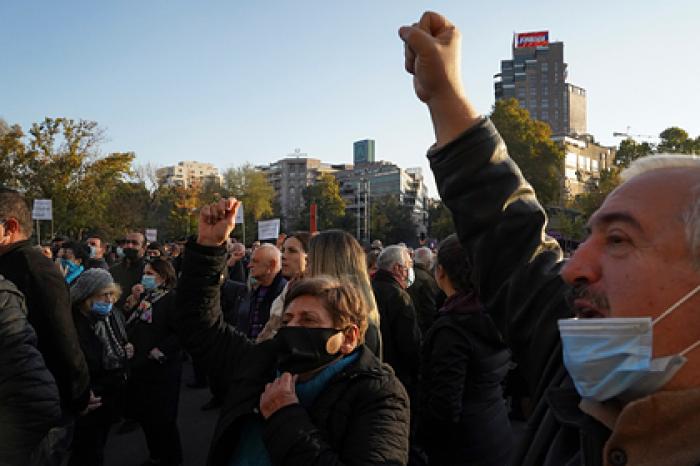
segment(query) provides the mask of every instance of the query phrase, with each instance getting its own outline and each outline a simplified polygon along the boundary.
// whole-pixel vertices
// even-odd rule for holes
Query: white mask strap
[[[689,292],[655,319],[653,320],[652,325],[656,324],[670,314],[681,305],[697,293],[700,289],[700,285]]]
[[[681,352],[680,355],[682,356],[686,356],[686,354],[693,350],[699,346],[700,346],[700,340],[697,341],[686,349]]]

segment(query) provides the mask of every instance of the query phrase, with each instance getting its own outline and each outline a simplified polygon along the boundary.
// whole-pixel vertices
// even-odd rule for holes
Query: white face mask
[[[606,318],[562,319],[558,321],[563,349],[564,364],[573,380],[577,390],[582,397],[602,401],[617,397],[625,401],[639,398],[655,392],[665,385],[687,361],[686,354],[700,345],[700,340],[696,342],[678,354],[659,358],[652,359],[653,349],[653,326],[669,315],[685,302],[700,291],[698,286],[676,302],[653,321],[650,317],[632,318]]]
[[[415,272],[413,268],[414,267],[411,267],[407,269],[407,276],[406,280],[407,288],[411,286],[415,281]]]

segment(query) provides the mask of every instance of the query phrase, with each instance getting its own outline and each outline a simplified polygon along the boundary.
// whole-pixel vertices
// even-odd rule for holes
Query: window
[[[547,96],[549,95],[549,88],[548,88],[545,83],[542,88],[542,95],[546,97]]]
[[[529,88],[529,93],[531,97],[536,97],[537,93],[537,89],[533,86]]]
[[[517,97],[520,98],[524,98],[526,94],[525,89],[524,87],[521,87],[517,89]]]
[[[542,64],[541,62],[541,71],[544,73],[548,72],[548,64],[547,62],[543,62]]]

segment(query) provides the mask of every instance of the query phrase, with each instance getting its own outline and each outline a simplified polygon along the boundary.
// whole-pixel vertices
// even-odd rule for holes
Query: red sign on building
[[[514,43],[516,48],[528,47],[547,46],[549,43],[548,35],[548,31],[542,31],[538,32],[516,33],[514,37]]]

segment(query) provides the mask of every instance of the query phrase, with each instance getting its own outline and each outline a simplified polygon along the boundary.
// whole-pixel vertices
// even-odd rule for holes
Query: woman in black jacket
[[[77,417],[69,466],[101,466],[104,460],[103,453],[110,427],[121,413],[127,375],[127,360],[134,355],[134,347],[127,340],[123,320],[120,313],[112,311],[113,305],[119,299],[120,290],[109,272],[103,269],[96,268],[85,271],[74,281],[70,291],[74,319],[79,341],[88,366],[91,391],[101,399],[101,406],[85,415]]]
[[[143,429],[150,453],[149,463],[167,466],[182,464],[182,450],[179,432],[176,422],[177,418],[182,367],[182,353],[171,324],[175,306],[175,295],[176,275],[171,262],[159,257],[153,259],[145,265],[141,285],[146,289],[136,300],[133,295],[126,300],[125,307],[129,315],[126,325],[128,338],[135,348],[135,353],[131,363],[131,372],[127,388],[127,400],[126,409],[127,417],[138,421]]]
[[[438,285],[447,294],[447,299],[424,338],[419,426],[419,440],[429,456],[430,464],[445,465],[506,465],[513,445],[513,438],[502,390],[502,382],[509,368],[510,354],[491,319],[482,306],[469,280],[470,275],[466,255],[454,233],[439,245],[435,275]]]
[[[200,217],[198,238],[187,245],[178,290],[178,332],[187,350],[204,361],[209,372],[226,375],[229,389],[211,445],[208,464],[219,466],[240,465],[253,458],[260,464],[291,465],[404,465],[407,461],[409,420],[407,395],[389,367],[383,364],[362,342],[367,326],[367,306],[356,286],[349,280],[342,282],[329,278],[315,278],[300,280],[289,290],[283,314],[283,326],[274,338],[256,345],[223,320],[218,304],[222,271],[225,266],[225,249],[222,245],[233,228],[237,201],[230,199],[203,208]]]

